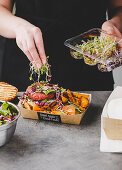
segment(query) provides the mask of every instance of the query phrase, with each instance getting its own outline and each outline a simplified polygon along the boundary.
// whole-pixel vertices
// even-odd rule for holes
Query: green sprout
[[[32,80],[33,80],[33,74],[37,74],[38,79],[38,83],[42,74],[43,76],[45,73],[46,77],[46,82],[50,81],[49,78],[51,78],[50,71],[50,64],[49,66],[48,62],[44,64],[41,65],[43,66],[39,69],[35,69],[33,65],[31,63],[30,66],[30,71],[31,73],[29,79]],[[49,59],[49,56],[47,56],[47,59]]]

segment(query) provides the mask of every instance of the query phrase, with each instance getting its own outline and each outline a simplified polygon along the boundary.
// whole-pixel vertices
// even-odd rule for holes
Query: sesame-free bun
[[[16,87],[4,82],[0,82],[0,100],[8,101],[12,100],[16,97],[18,90]]]

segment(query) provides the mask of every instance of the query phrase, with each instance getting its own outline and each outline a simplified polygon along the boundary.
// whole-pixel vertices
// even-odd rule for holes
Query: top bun
[[[17,95],[18,89],[16,87],[4,82],[0,82],[0,100],[9,101],[14,99]]]

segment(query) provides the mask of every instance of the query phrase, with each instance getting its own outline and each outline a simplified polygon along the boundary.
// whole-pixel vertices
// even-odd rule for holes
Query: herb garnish
[[[41,65],[43,66],[38,70],[37,71],[31,63],[30,64],[30,71],[31,73],[29,79],[32,80],[33,80],[33,75],[36,74],[37,75],[38,83],[40,80],[41,75],[46,75],[46,79],[45,82],[49,82],[51,79],[51,67],[48,62],[47,60],[47,63]],[[47,56],[47,59],[49,59],[49,56]]]
[[[81,44],[77,44],[76,47],[82,52],[71,51],[71,54],[74,58],[81,59],[83,54],[84,62],[89,65],[94,65],[102,61],[106,62],[106,60],[111,59],[112,59],[116,56],[118,55],[117,43],[112,37],[105,35],[101,35],[103,36],[88,36],[91,38],[89,39],[85,42],[83,39],[81,42]]]

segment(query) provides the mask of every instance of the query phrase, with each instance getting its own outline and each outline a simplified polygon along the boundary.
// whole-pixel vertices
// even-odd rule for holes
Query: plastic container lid
[[[98,28],[93,28],[95,29],[92,29],[79,35],[69,39],[64,42],[64,45],[70,48],[70,55],[76,59],[84,59],[84,62],[89,65],[96,65],[97,63],[99,71],[108,72],[121,65],[122,65],[122,50],[120,47],[120,43],[122,47],[122,39],[113,35],[110,35],[108,34],[104,31]]]

